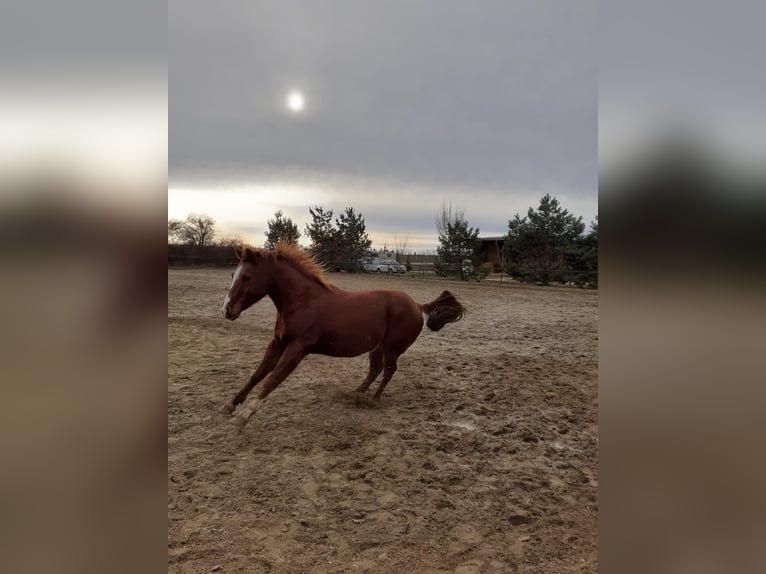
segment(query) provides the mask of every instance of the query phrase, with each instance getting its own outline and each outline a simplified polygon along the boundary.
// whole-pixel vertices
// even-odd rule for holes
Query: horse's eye
[[[244,281],[249,281],[250,279],[250,277],[246,275],[243,275],[242,278]]]

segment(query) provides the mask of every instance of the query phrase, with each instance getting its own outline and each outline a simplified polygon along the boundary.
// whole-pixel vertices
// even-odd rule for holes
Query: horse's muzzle
[[[224,318],[230,320],[234,320],[238,317],[239,313],[233,313],[230,307],[226,306],[223,310],[222,308],[222,314]]]

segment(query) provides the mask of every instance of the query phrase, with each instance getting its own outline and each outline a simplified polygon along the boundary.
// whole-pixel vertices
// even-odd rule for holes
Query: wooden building
[[[483,263],[493,263],[495,270],[499,271],[503,264],[503,247],[506,236],[491,236],[487,237],[479,237],[482,247]]]

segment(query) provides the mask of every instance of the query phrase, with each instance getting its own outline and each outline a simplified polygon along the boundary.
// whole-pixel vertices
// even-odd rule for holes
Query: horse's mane
[[[294,244],[278,243],[275,249],[271,250],[253,247],[248,245],[242,245],[240,258],[245,259],[248,252],[260,255],[260,256],[270,258],[275,261],[284,261],[290,264],[295,268],[306,276],[314,279],[322,285],[327,285],[323,276],[324,269],[321,264],[314,260],[310,253],[306,250]]]

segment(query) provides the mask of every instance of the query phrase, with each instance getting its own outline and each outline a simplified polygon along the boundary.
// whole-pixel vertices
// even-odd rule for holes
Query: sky
[[[766,4],[755,0],[733,3],[701,3],[694,0],[643,0],[613,0],[599,5],[599,159],[602,166],[617,165],[657,146],[657,142],[669,133],[677,132],[692,137],[736,167],[760,168],[766,160],[766,72],[759,59],[766,48],[762,24],[766,19]]]
[[[197,1],[169,2],[169,159],[168,218],[182,218],[194,211],[214,216],[219,235],[237,235],[255,245],[262,245],[268,220],[278,208],[304,229],[310,206],[320,205],[338,214],[349,205],[363,214],[374,249],[406,241],[410,251],[435,250],[438,240],[434,221],[444,202],[463,208],[469,223],[486,236],[505,234],[509,219],[535,205],[546,192],[556,196],[565,208],[589,222],[597,215],[598,148],[597,3],[589,1],[436,1],[283,0],[215,3]],[[290,111],[285,101],[292,90],[303,94],[305,106],[301,112]]]

